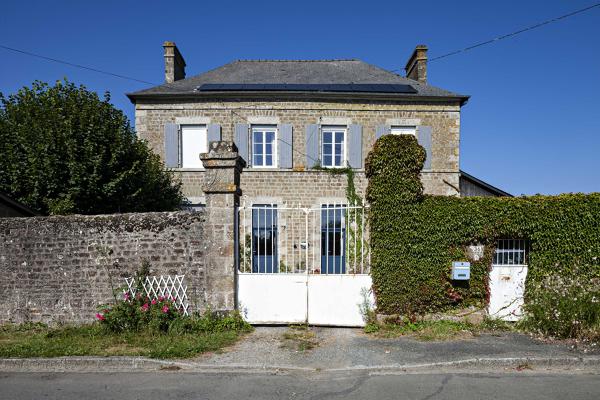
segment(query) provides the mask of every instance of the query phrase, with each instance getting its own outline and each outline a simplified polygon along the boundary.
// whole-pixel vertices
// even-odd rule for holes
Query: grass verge
[[[94,324],[75,326],[65,326],[52,328],[42,324],[27,324],[17,325],[9,324],[0,326],[0,358],[56,357],[63,356],[144,356],[152,358],[189,358],[208,351],[215,351],[232,344],[243,334],[252,328],[248,326],[240,329],[208,332],[178,333],[163,333],[146,331],[115,333],[111,333],[95,322]]]
[[[365,328],[365,332],[373,335],[377,337],[390,338],[405,336],[409,336],[422,341],[438,341],[468,339],[484,332],[494,332],[512,330],[511,326],[501,321],[491,320],[486,320],[481,324],[477,325],[466,322],[462,322],[443,320],[438,321],[427,321],[411,322],[380,324],[369,323]]]

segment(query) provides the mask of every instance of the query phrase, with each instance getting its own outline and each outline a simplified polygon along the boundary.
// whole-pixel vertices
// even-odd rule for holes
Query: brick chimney
[[[184,59],[174,42],[166,41],[163,45],[164,50],[165,72],[165,82],[170,83],[185,78],[185,68],[186,64]]]
[[[426,45],[417,45],[414,50],[405,67],[406,77],[410,79],[417,80],[418,82],[426,84],[427,82],[427,51],[428,49]]]

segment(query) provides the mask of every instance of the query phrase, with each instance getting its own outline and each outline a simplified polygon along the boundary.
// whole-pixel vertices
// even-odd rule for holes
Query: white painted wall
[[[523,316],[522,308],[524,300],[525,281],[528,270],[528,266],[499,266],[493,265],[490,274],[490,298],[488,310],[490,317],[495,318],[499,318],[508,321],[517,321]]]

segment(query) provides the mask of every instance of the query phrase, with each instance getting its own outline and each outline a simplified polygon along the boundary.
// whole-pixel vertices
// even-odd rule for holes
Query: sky
[[[187,76],[192,76],[237,59],[313,59],[356,58],[400,73],[416,44],[427,44],[430,59],[594,4],[596,0],[440,1],[312,1],[151,1],[51,1],[3,0],[0,13],[0,45],[6,46],[159,84],[164,80],[162,43],[167,40],[176,42],[187,63]],[[600,192],[600,7],[501,41],[428,63],[429,84],[472,96],[461,111],[460,169],[513,194],[554,194],[568,192]],[[47,61],[0,49],[0,92],[7,95],[38,80],[52,83],[65,77],[101,94],[110,90],[113,104],[127,113],[133,123],[134,107],[124,94],[152,86]]]

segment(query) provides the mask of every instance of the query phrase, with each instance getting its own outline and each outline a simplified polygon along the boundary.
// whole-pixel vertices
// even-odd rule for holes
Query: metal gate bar
[[[243,205],[239,210],[238,269],[240,273],[280,273],[333,275],[348,274],[368,274],[370,270],[370,251],[367,237],[368,232],[365,212],[366,206],[335,203],[322,205],[318,207],[282,206],[272,203],[265,203],[249,206]]]

